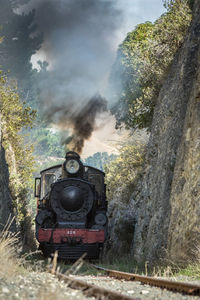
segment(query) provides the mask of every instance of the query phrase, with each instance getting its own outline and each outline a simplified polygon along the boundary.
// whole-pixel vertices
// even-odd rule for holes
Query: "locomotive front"
[[[75,259],[79,258],[83,253],[87,253],[87,258],[98,258],[101,249],[105,240],[107,228],[107,218],[106,213],[107,209],[106,192],[104,181],[105,174],[101,171],[92,167],[83,165],[78,154],[74,152],[68,152],[64,163],[41,171],[41,178],[36,178],[35,191],[35,195],[37,198],[37,206],[38,210],[36,218],[36,237],[45,256],[51,256],[57,249],[59,258]]]

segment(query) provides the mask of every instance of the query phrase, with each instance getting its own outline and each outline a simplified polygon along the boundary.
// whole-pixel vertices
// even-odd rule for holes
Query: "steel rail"
[[[81,280],[71,276],[67,276],[61,273],[55,271],[53,274],[60,280],[64,281],[70,288],[81,290],[82,292],[83,293],[88,296],[94,296],[98,298],[98,299],[121,300],[141,300],[138,298],[134,298],[117,292],[107,289],[101,287],[96,285],[90,284],[85,281]]]
[[[147,276],[144,276],[136,274],[118,271],[105,268],[94,265],[91,265],[96,269],[104,271],[108,276],[114,277],[118,279],[122,279],[130,281],[138,281],[143,283],[146,284],[158,287],[167,289],[173,291],[190,295],[200,295],[200,285],[191,284],[189,283],[179,282],[162,279],[155,278]]]

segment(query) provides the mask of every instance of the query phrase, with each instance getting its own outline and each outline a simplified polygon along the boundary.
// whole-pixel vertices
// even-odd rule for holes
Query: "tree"
[[[139,75],[141,71],[143,55],[142,52],[144,52],[147,47],[148,39],[151,38],[154,25],[150,22],[146,22],[146,23],[138,25],[134,31],[129,33],[123,43],[119,47],[116,61],[113,67],[111,75],[111,84],[116,92],[114,95],[116,105],[112,108],[112,112],[116,115],[117,127],[120,127],[123,122],[127,128],[135,127],[140,122],[141,114],[143,119],[144,124],[145,114],[141,112],[136,117],[136,111],[139,112],[139,103],[137,103],[142,94],[142,91],[140,83],[140,77]],[[116,86],[120,87],[119,90]]]
[[[105,166],[105,165],[109,163],[117,157],[117,155],[112,154],[110,155],[106,152],[101,153],[99,152],[98,152],[94,154],[93,155],[86,158],[84,163],[89,166],[91,166],[95,168],[99,169],[103,171]]]
[[[21,89],[19,91],[23,97],[27,101],[33,101],[34,96],[34,90],[32,89],[33,83],[33,77],[35,72],[32,68],[31,60],[31,56],[36,53],[36,51],[40,49],[43,40],[42,35],[35,35],[36,28],[35,23],[35,11],[33,10],[27,14],[18,14],[12,9],[28,1],[0,0],[0,4],[1,8],[0,13],[0,30],[1,36],[3,36],[3,40],[0,44],[0,61],[1,69],[5,72],[9,72],[9,77],[17,80],[18,85]]]
[[[31,135],[27,139],[28,142],[32,142],[34,146],[34,153],[38,156],[48,157],[48,156],[64,158],[66,150],[64,145],[61,144],[61,137],[59,133],[55,132],[48,128],[42,127],[39,128],[36,128],[32,130]]]
[[[117,128],[125,124],[126,128],[146,128],[150,129],[155,105],[163,82],[168,73],[169,67],[178,49],[182,44],[191,20],[191,11],[186,0],[176,0],[165,3],[168,12],[163,15],[153,24],[149,22],[138,25],[135,30],[128,34],[123,43],[119,46],[117,58],[112,70],[111,79],[111,85],[114,86],[113,90],[118,86],[117,92],[113,94],[116,104],[112,109],[113,114],[115,114],[117,121]]]

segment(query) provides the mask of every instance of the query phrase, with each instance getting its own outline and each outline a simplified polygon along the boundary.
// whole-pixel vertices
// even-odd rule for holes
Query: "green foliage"
[[[114,160],[110,164],[106,165],[105,174],[106,172],[107,197],[109,204],[108,208],[108,212],[110,220],[109,224],[110,224],[109,232],[110,236],[106,245],[107,251],[108,256],[113,255],[113,251],[116,255],[127,254],[130,250],[130,249],[134,233],[134,217],[133,212],[126,210],[130,202],[130,198],[136,187],[139,179],[141,178],[144,162],[145,146],[142,144],[136,146],[131,144],[127,144],[122,147],[120,151],[120,155]]]
[[[138,177],[142,169],[144,161],[144,152],[145,148],[144,145],[134,146],[136,145],[125,145],[120,149],[120,154],[117,158],[107,165],[105,169],[106,175],[106,182],[108,189],[107,195],[108,201],[116,198],[123,202],[128,202],[129,198],[133,191]]]
[[[133,259],[133,255],[128,254],[124,255],[123,254],[120,256],[115,253],[111,252],[110,254],[105,257],[103,263],[99,264],[101,266],[105,268],[107,268],[124,272],[129,272],[136,274],[140,274],[142,275],[144,270],[144,266],[143,263],[138,264],[134,258]]]
[[[91,156],[87,157],[84,162],[84,164],[88,165],[101,170],[104,171],[104,166],[109,163],[117,157],[117,156],[113,154],[109,155],[107,152],[103,152],[103,153],[98,152]]]
[[[116,103],[112,111],[115,115],[117,120],[117,127],[121,127],[123,123],[128,128],[150,128],[152,120],[154,108],[163,82],[168,73],[170,65],[179,47],[181,46],[191,20],[191,11],[186,0],[173,0],[175,1],[166,2],[167,12],[163,15],[153,24],[149,22],[138,25],[135,30],[129,33],[123,43],[119,46],[117,58],[112,70],[111,81],[112,89],[118,92],[113,93]]]
[[[200,280],[200,263],[199,262],[191,264],[190,264],[186,266],[187,267],[181,269],[180,267],[176,274],[172,274],[175,276],[181,276],[181,275],[189,277],[193,277],[193,279]]]
[[[188,4],[191,9],[193,8],[193,3],[194,5],[195,0],[163,0],[163,4],[166,9],[169,10],[175,5],[173,4],[184,2],[187,6]]]
[[[61,138],[59,133],[52,130],[48,128],[42,127],[38,128],[36,128],[32,130],[30,136],[26,140],[31,141],[34,146],[34,154],[37,156],[41,156],[46,157],[50,156],[63,158],[65,155],[66,150],[64,145],[61,145]]]
[[[4,147],[6,151],[6,155],[7,161],[9,165],[10,177],[10,184],[12,195],[15,201],[15,208],[18,215],[18,219],[22,224],[27,212],[26,204],[28,191],[32,182],[32,174],[34,163],[32,152],[32,146],[24,144],[24,138],[20,131],[23,127],[30,127],[35,117],[35,111],[31,111],[30,107],[27,107],[20,102],[20,98],[15,87],[9,85],[6,77],[1,74],[0,81],[0,111],[1,119],[2,141]]]

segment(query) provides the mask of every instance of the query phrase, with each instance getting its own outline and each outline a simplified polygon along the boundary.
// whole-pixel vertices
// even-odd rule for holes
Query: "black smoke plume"
[[[56,114],[59,114],[59,119],[57,123],[62,129],[71,128],[73,133],[73,134],[65,139],[63,139],[63,144],[66,144],[72,150],[81,153],[84,145],[84,141],[89,139],[91,136],[96,124],[95,125],[96,116],[100,113],[107,112],[107,101],[100,96],[101,95],[97,95],[93,97],[84,105],[82,110],[76,111],[72,114],[69,106],[57,108],[57,109],[53,111],[49,111],[48,119],[53,121]]]
[[[117,0],[31,0],[30,7],[36,9],[36,20],[38,31],[43,33],[44,39],[42,50],[50,64],[48,74],[45,73],[41,81],[40,95],[45,115],[49,121],[67,130],[66,123],[73,132],[71,143],[76,150],[81,151],[85,140],[90,137],[95,126],[95,119],[99,113],[106,110],[105,100],[99,96],[94,96],[100,93],[105,96],[105,86],[111,66],[115,58],[115,43],[118,30],[121,24],[122,18],[121,12],[116,7]]]

